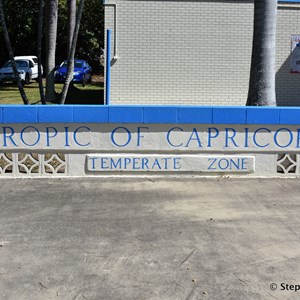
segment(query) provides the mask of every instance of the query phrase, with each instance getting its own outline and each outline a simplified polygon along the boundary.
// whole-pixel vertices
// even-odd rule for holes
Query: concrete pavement
[[[51,299],[76,300],[91,299],[119,300],[152,299],[174,300],[225,299],[300,299],[300,291],[295,291],[300,282],[300,179],[278,179],[184,178],[180,179],[90,178],[77,179],[22,179],[1,180],[0,215],[0,299],[11,300],[28,299],[32,300]]]

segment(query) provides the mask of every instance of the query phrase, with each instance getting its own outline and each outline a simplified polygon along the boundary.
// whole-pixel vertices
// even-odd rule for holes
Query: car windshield
[[[16,66],[19,67],[28,67],[28,62],[24,60],[16,60],[15,63],[16,61]],[[11,68],[12,66],[12,65],[11,61],[8,61],[8,63],[7,61],[3,67],[6,68]]]
[[[75,66],[73,67],[78,68],[82,68],[82,62],[75,62]]]
[[[82,62],[75,62],[74,68],[82,68]],[[60,67],[65,68],[67,68],[67,62],[63,62]]]

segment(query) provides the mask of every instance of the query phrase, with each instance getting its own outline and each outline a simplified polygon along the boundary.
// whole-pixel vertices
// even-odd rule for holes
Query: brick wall
[[[118,24],[117,32],[118,36],[117,49],[118,60],[112,64],[111,73],[111,104],[147,104],[224,105],[245,105],[247,96],[252,42],[253,8],[253,1],[242,1],[238,0],[228,1],[146,1],[118,0],[117,4]],[[300,34],[299,22],[300,18],[300,4],[280,4],[278,12],[277,66],[277,96],[279,105],[298,105],[300,98],[300,75],[289,74],[289,59],[291,44],[291,34]],[[113,29],[113,7],[106,7],[106,28]],[[114,31],[112,29],[112,42]]]

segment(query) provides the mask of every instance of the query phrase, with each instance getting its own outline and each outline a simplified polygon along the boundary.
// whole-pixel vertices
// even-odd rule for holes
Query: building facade
[[[253,1],[243,0],[170,0],[157,1],[153,0],[107,0],[105,4],[105,28],[112,31],[110,98],[110,104],[155,105],[159,104],[176,105],[245,105],[247,97],[251,57],[253,25]],[[291,72],[291,65],[293,57],[293,44],[292,39],[300,35],[300,1],[290,1],[286,0],[278,2],[276,54],[276,86],[277,102],[279,106],[300,106],[300,73]]]

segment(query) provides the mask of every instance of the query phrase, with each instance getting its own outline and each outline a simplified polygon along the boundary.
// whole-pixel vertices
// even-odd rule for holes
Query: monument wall
[[[144,176],[163,175],[227,176],[273,177],[288,176],[294,177],[300,175],[299,163],[300,155],[300,108],[238,107],[148,106],[54,106],[0,106],[0,176],[5,177],[85,176],[138,175]]]

